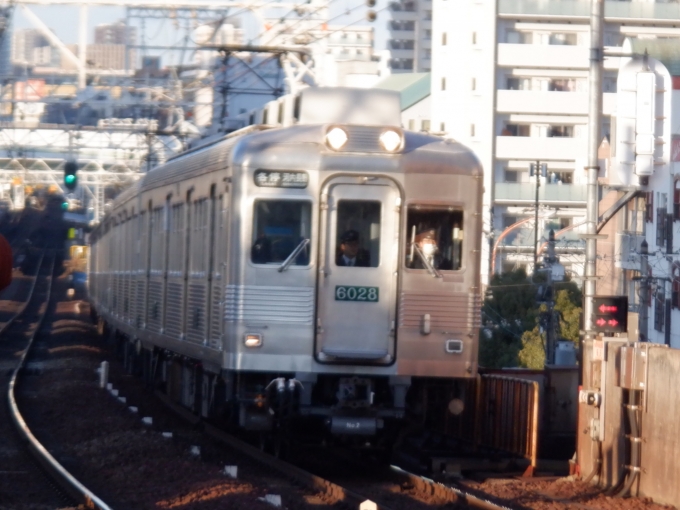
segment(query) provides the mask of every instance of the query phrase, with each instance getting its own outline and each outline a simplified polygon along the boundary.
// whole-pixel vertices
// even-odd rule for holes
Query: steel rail
[[[52,479],[73,498],[85,504],[87,509],[110,510],[112,509],[102,501],[75,478],[56,460],[34,436],[19,411],[14,392],[18,376],[24,365],[29,352],[47,314],[48,307],[51,297],[52,284],[54,278],[55,254],[52,259],[50,270],[48,277],[49,281],[45,299],[46,306],[38,321],[37,326],[32,334],[9,383],[8,398],[12,420],[18,432],[27,445],[30,451]],[[43,252],[29,297],[18,313],[1,329],[0,334],[6,330],[7,326],[23,313],[28,305],[32,301],[36,283],[39,277],[44,260],[45,252]]]
[[[471,494],[428,478],[408,472],[397,466],[390,466],[392,472],[403,479],[404,481],[413,485],[420,490],[426,491],[447,501],[463,503],[473,508],[477,508],[483,510],[513,510],[509,507],[499,505]]]
[[[358,509],[362,502],[371,499],[320,477],[264,452],[253,446],[210,424],[203,421],[202,425],[204,433],[222,443],[244,454],[259,463],[280,473],[285,477],[313,490],[321,490],[325,495],[339,500],[354,509]],[[174,403],[163,393],[156,391],[155,395],[171,410],[184,419],[195,425],[201,422],[199,418],[188,410]],[[387,506],[376,502],[377,510],[392,510]]]
[[[256,461],[313,490],[321,490],[328,496],[336,498],[352,508],[357,509],[361,503],[371,498],[348,489],[311,473],[262,451],[255,447],[214,426],[204,422],[202,424],[204,432],[211,437],[246,455]],[[391,472],[405,482],[412,485],[420,491],[436,496],[446,503],[453,503],[458,502],[482,510],[513,510],[508,507],[502,506],[460,490],[422,476],[411,473],[396,466],[390,466]],[[189,421],[194,425],[198,425],[202,420],[186,409],[174,403],[163,393],[156,391],[155,395],[170,409],[184,419]],[[390,510],[390,507],[375,501],[378,510]]]

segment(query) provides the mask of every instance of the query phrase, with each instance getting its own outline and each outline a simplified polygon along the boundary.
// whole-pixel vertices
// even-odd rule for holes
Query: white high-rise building
[[[487,236],[483,243],[483,274],[521,267],[533,270],[534,245],[535,179],[528,174],[531,162],[547,163],[548,177],[541,180],[539,199],[539,250],[552,228],[556,232],[561,261],[573,276],[582,274],[583,242],[576,236],[585,217],[586,196],[584,167],[587,149],[588,79],[590,38],[589,29],[590,0],[529,1],[525,0],[433,0],[432,57],[432,129],[463,142],[475,150],[485,169],[484,225]],[[607,53],[620,52],[625,37],[677,38],[680,45],[680,3],[634,1],[605,1],[605,24],[604,43]],[[620,58],[608,57],[604,63],[602,136],[608,137],[615,107],[616,79]]]
[[[431,53],[432,47],[432,11],[433,5],[432,0],[390,0],[389,9],[391,18],[388,22],[388,28],[390,35],[387,45],[391,54],[390,65],[392,73],[429,72],[432,67]]]

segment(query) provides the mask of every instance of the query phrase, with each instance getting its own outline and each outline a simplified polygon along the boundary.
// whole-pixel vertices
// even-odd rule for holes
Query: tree
[[[518,363],[518,353],[522,347],[521,337],[524,332],[534,327],[536,323],[536,286],[528,279],[525,271],[521,269],[493,276],[487,290],[487,295],[482,309],[484,329],[480,337],[480,350],[479,361],[481,366],[492,368],[515,367]]]
[[[541,315],[548,311],[544,304],[540,309],[537,299],[538,285],[546,283],[543,275],[536,275],[534,284],[527,276],[523,269],[494,276],[491,280],[483,307],[483,329],[480,340],[479,362],[482,367],[497,368],[522,366],[527,368],[542,369],[545,363],[544,333],[541,326]],[[554,308],[558,323],[557,337],[577,343],[579,338],[582,295],[577,285],[569,281],[554,284]]]
[[[522,336],[522,348],[518,354],[519,365],[524,368],[543,370],[546,356],[543,335],[539,332],[539,328],[537,325],[533,330],[524,332]]]

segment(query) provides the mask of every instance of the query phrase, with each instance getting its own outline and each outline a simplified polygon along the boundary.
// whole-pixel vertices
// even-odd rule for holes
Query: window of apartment
[[[506,80],[506,90],[531,90],[531,79],[527,78],[507,77]]]
[[[645,193],[645,221],[651,223],[653,222],[653,205],[654,199],[653,201],[654,195],[652,191]]]
[[[519,221],[518,217],[509,215],[504,215],[503,217],[503,221],[502,226],[503,224],[503,229],[505,229],[513,225]]]
[[[475,130],[476,132],[475,124],[471,124],[470,127],[470,135],[471,137],[475,137]]]
[[[471,90],[474,91],[476,90],[476,78],[473,77],[471,80]]]
[[[402,5],[404,11],[412,12],[416,10],[416,6],[415,2],[404,2]]]
[[[423,19],[427,21],[432,20],[432,10],[426,10],[424,14],[424,18]]]
[[[501,133],[501,136],[530,136],[530,125],[508,124],[510,123],[506,124]]]
[[[656,245],[659,247],[664,247],[666,239],[666,208],[665,204],[666,200],[666,194],[659,193],[659,201],[656,211]]]
[[[665,320],[665,286],[663,282],[659,282],[661,283],[657,285],[655,294],[654,329],[662,333]]]
[[[443,31],[441,41],[442,46],[446,46],[447,44],[447,33]]]
[[[680,308],[680,261],[675,261],[672,265],[672,289],[671,306],[676,309]]]
[[[472,44],[475,45],[477,44],[477,33],[473,31],[472,34]]]
[[[444,76],[441,80],[441,90],[444,91],[446,90],[446,79]]]
[[[617,90],[617,78],[615,77],[604,77],[603,82],[603,92],[616,92]]]
[[[548,130],[548,137],[574,137],[574,126],[557,126],[551,125]]]
[[[573,184],[573,172],[566,171],[564,172],[550,172],[550,182],[553,183],[569,184]]]
[[[392,30],[409,31],[413,31],[415,28],[415,21],[411,20],[392,20],[390,23],[390,27]]]
[[[504,181],[506,182],[513,183],[520,182],[519,177],[520,172],[516,170],[511,170],[505,169],[504,172]]]
[[[566,218],[559,218],[559,226],[560,230],[570,227],[573,223],[573,218],[569,217],[564,217]]]
[[[506,30],[506,43],[513,44],[532,44],[532,33],[528,32],[521,32],[514,30]]]
[[[548,91],[565,91],[572,92],[576,90],[576,80],[572,79],[550,79],[548,86]]]
[[[430,130],[430,120],[426,119],[421,121],[421,130],[424,131],[429,132]]]
[[[552,33],[549,38],[549,45],[577,45],[577,34],[573,33]]]
[[[426,29],[425,31],[425,35],[427,39],[431,39],[432,35],[432,30],[430,29]]]
[[[409,119],[408,124],[408,129],[413,131],[415,128],[415,119]]]
[[[680,221],[680,181],[675,180],[674,184],[673,207],[673,221]]]
[[[442,122],[440,124],[440,130],[441,132],[445,132],[445,124],[446,123]]]
[[[609,32],[605,31],[603,35],[603,42],[604,46],[622,46],[625,38],[625,35],[618,32]]]

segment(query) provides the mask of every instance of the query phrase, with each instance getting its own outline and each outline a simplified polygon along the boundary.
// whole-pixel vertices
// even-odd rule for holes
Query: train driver
[[[340,241],[340,249],[336,258],[336,263],[338,266],[357,267],[370,267],[370,253],[366,250],[361,248],[359,240],[360,237],[358,232],[354,230],[348,230],[342,234]]]

